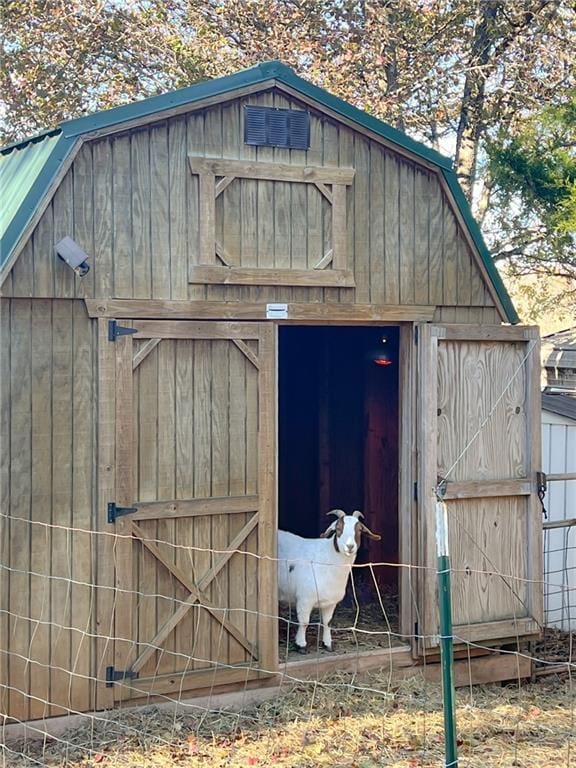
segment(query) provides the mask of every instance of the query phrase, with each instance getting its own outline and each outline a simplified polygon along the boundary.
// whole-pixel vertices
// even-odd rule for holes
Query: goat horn
[[[363,518],[364,518],[364,516],[362,512],[358,510],[356,510],[353,512],[353,516],[358,519]]]
[[[371,530],[367,528],[364,524],[360,523],[360,527],[362,531],[363,532],[370,538],[377,541],[381,540],[381,536],[378,534],[373,533]]]
[[[336,509],[330,511],[325,514],[330,515],[334,515],[340,519],[346,516],[344,511],[340,509]]]

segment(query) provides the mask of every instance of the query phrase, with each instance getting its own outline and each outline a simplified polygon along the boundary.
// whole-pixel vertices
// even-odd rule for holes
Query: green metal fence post
[[[445,753],[445,768],[458,768],[458,759],[456,733],[454,677],[453,666],[453,642],[450,571],[450,562],[448,542],[448,529],[446,504],[438,493],[437,495],[436,512],[437,558],[438,593],[439,597],[439,619],[443,698]]]

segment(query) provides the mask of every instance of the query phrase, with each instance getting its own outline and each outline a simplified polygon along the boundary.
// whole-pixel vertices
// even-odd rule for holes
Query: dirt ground
[[[440,688],[415,677],[391,687],[383,677],[372,673],[357,681],[341,673],[319,682],[287,686],[279,698],[236,714],[203,710],[175,715],[150,707],[144,710],[117,712],[108,718],[86,719],[86,725],[56,740],[15,744],[0,750],[0,764],[4,768],[42,766],[74,768],[170,768],[277,766],[283,768],[380,768],[440,768],[443,764],[443,723]],[[565,768],[576,765],[576,685],[567,677],[553,676],[534,684],[478,687],[457,692],[457,727],[461,768]]]
[[[405,642],[398,632],[398,596],[396,590],[382,588],[377,593],[373,590],[360,601],[355,600],[350,591],[342,603],[338,605],[331,623],[334,652],[339,654],[346,653],[355,653],[382,648],[401,647]],[[279,633],[279,657],[281,661],[297,661],[305,658],[297,652],[294,645],[294,638],[297,628],[296,613],[283,605],[280,610]],[[307,640],[308,654],[320,656],[330,655],[322,646],[322,630],[319,613],[314,611],[306,634]]]

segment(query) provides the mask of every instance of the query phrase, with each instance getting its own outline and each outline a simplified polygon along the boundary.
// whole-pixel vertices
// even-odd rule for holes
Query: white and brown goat
[[[307,539],[285,531],[278,531],[278,590],[280,602],[295,606],[298,620],[298,629],[295,640],[298,652],[306,653],[306,631],[312,610],[319,607],[323,626],[323,646],[328,650],[332,650],[332,638],[329,624],[337,605],[344,597],[349,576],[360,546],[362,533],[375,540],[380,540],[380,536],[370,531],[359,519],[364,516],[358,510],[347,516],[343,510],[337,509],[326,513],[337,517],[319,538]]]

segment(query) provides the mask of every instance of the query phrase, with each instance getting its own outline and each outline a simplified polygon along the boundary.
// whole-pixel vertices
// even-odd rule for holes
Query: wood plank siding
[[[96,340],[94,323],[88,317],[83,301],[3,299],[1,332],[2,364],[2,502],[0,513],[3,546],[0,603],[0,638],[10,638],[1,644],[5,652],[0,667],[0,683],[4,683],[5,710],[17,719],[32,719],[64,713],[69,710],[86,711],[95,707],[93,684],[94,587],[97,580],[95,563],[99,555],[98,538],[91,533],[98,524],[93,518],[95,471]]]
[[[499,320],[492,298],[436,174],[424,167],[413,163],[374,140],[311,109],[310,149],[306,151],[247,146],[243,141],[243,106],[249,104],[301,109],[303,104],[271,90],[84,143],[4,284],[2,294],[30,298],[148,298],[174,300],[322,302],[438,306],[436,321],[493,323]],[[264,178],[203,176],[191,172],[190,157],[240,161],[245,165],[263,163],[294,167],[294,181]],[[292,285],[255,285],[242,274],[238,286],[217,271],[224,263],[231,267],[265,268],[285,275],[286,270],[298,270]],[[68,233],[90,256],[91,272],[80,280],[54,256],[53,243]],[[299,166],[354,170],[354,179],[350,187],[298,182]],[[203,210],[202,183],[205,178],[217,179],[213,212]],[[201,240],[207,227],[214,231],[217,248],[210,271],[205,272],[207,244]],[[331,215],[335,204],[347,207],[345,218]],[[202,285],[202,276],[216,280],[222,284]],[[337,275],[352,275],[342,281]]]

